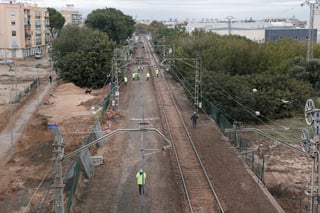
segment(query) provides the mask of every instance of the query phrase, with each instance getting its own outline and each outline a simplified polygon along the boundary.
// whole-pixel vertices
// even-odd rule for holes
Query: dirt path
[[[1,144],[0,153],[0,157],[4,157],[4,156],[10,149],[10,154],[12,154],[11,151],[12,145],[16,143],[23,133],[24,129],[28,122],[29,121],[40,106],[39,105],[43,100],[46,95],[48,95],[49,90],[53,87],[53,85],[49,83],[45,82],[47,83],[42,82],[40,85],[39,93],[35,94],[36,97],[26,102],[23,107],[17,112],[12,115],[12,127],[11,129],[10,124],[1,132],[0,137]]]

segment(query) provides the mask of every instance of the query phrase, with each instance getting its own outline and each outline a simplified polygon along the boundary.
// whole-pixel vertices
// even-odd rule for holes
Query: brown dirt
[[[52,152],[53,132],[46,127],[50,123],[57,123],[67,143],[66,152],[71,151],[78,147],[79,141],[90,131],[94,123],[93,108],[102,101],[104,95],[108,90],[108,86],[100,90],[92,91],[91,95],[86,95],[83,89],[76,86],[70,83],[60,83],[45,96],[41,104],[39,112],[35,112],[31,120],[27,123],[23,129],[24,135],[15,141],[14,150],[14,158],[11,159],[9,150],[0,163],[0,179],[3,186],[0,190],[0,205],[1,207],[0,212],[35,212],[39,206],[44,193],[48,193],[48,203],[44,204],[44,209],[52,209],[53,190],[48,192],[52,184],[54,168],[52,158]],[[44,86],[48,84],[47,78],[51,68],[45,58],[41,60],[35,60],[29,59],[25,61],[18,62],[17,66],[17,74],[19,79],[24,82],[23,85],[17,84],[20,92],[34,79],[29,80],[31,75],[38,71],[41,81],[40,93]],[[0,106],[2,115],[1,122],[7,124],[1,128],[3,132],[8,130],[9,116],[4,116],[9,114],[8,100],[8,89],[0,90],[4,108]],[[37,92],[33,91],[19,102],[13,105],[13,114],[20,115],[19,109],[30,100],[38,98]],[[12,82],[7,77],[7,66],[0,66],[1,82]],[[37,63],[42,63],[39,69],[35,68]],[[40,182],[44,189],[37,187]],[[18,119],[14,115],[13,119]],[[17,121],[13,120],[13,124]],[[27,208],[23,208],[29,204]]]

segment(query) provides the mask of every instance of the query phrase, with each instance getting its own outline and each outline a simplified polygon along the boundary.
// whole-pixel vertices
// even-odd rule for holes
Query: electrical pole
[[[226,17],[228,26],[228,35],[231,35],[231,27],[232,19],[233,19],[235,18],[231,16],[227,16],[229,17]]]
[[[64,188],[62,170],[62,160],[64,156],[64,145],[63,138],[58,129],[58,127],[54,127],[54,131],[53,154],[55,165],[55,170],[56,168],[55,174],[54,183],[52,187],[55,188],[55,198],[54,203],[55,213],[64,213],[64,199],[63,192]]]
[[[311,62],[309,61],[313,59],[313,43],[314,37],[313,33],[314,29],[314,10],[316,5],[319,5],[319,0],[313,1],[315,2],[310,2],[310,0],[307,0],[300,5],[302,6],[307,5],[310,7],[309,22],[308,40],[307,47],[307,62]]]
[[[37,111],[39,111],[40,105],[40,99],[39,95],[40,96],[39,94],[40,90],[39,92],[40,88],[38,87],[40,87],[40,83],[39,70],[40,64],[38,64],[36,65],[37,71],[36,70],[37,74]]]
[[[198,111],[199,108],[202,108],[202,103],[203,102],[199,101],[199,97],[201,97],[201,78],[202,80],[201,71],[201,59],[200,57],[196,58],[179,58],[173,57],[175,58],[166,58],[159,64],[163,64],[168,61],[170,62],[173,61],[179,61],[191,67],[195,68],[195,77],[194,96],[194,105],[195,111],[199,112]],[[195,65],[192,64],[185,61],[195,61]]]
[[[312,99],[308,99],[305,106],[305,113],[306,123],[313,127],[314,136],[313,140],[309,138],[309,133],[307,129],[303,129],[301,136],[302,140],[301,145],[303,151],[310,154],[313,159],[312,174],[310,188],[306,189],[306,193],[310,198],[310,204],[309,213],[318,213],[320,210],[319,200],[320,196],[320,158],[319,154],[320,148],[320,109],[316,109],[314,103]]]
[[[9,100],[10,110],[9,114],[10,118],[9,121],[10,119],[10,142],[11,140],[10,146],[11,160],[13,160],[14,156],[14,152],[13,131],[13,121],[12,110],[13,112],[12,105],[12,101],[13,103],[12,96],[12,88],[10,88],[9,91]]]
[[[112,86],[112,95],[113,93],[112,100],[112,107],[117,108],[118,110],[119,98],[119,91],[118,74],[118,70],[117,59],[114,57],[113,56],[112,63],[112,69],[111,73],[112,73],[110,77],[111,79],[111,85],[114,85],[114,89]]]
[[[200,102],[199,101],[199,97],[201,81],[201,77],[200,73],[201,75],[200,68],[201,70],[200,66],[201,62],[199,61],[201,60],[200,57],[196,60],[196,65],[195,69],[196,67],[195,74],[195,84],[194,91],[195,89],[194,94],[195,92],[194,101],[194,105],[197,113],[198,111],[198,109],[202,107],[202,103]]]

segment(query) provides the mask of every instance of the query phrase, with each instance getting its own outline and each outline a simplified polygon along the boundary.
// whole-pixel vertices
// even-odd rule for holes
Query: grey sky
[[[111,7],[121,10],[124,13],[138,19],[146,19],[167,20],[170,18],[187,19],[185,18],[193,19],[212,18],[225,19],[228,15],[240,20],[247,19],[251,17],[255,19],[274,18],[290,18],[294,16],[302,20],[309,20],[309,8],[307,5],[300,7],[304,0],[224,0],[93,0],[95,1],[87,0],[36,0],[40,6],[53,7],[60,9],[64,7],[67,4],[74,4],[76,10],[82,11],[86,15],[94,9],[100,8]]]

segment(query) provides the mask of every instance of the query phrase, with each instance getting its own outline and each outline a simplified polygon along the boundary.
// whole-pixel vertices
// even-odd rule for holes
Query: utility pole
[[[313,33],[314,29],[314,10],[316,5],[319,5],[319,0],[313,1],[307,0],[300,5],[302,6],[307,5],[310,7],[309,22],[308,42],[307,45],[307,62],[311,62],[309,61],[313,59],[313,43],[314,37]]]
[[[39,111],[40,105],[40,98],[39,96],[40,90],[39,86],[40,88],[40,83],[39,70],[40,64],[38,64],[36,65],[37,71],[36,70],[37,74],[37,82],[36,80],[37,84],[37,111]]]
[[[12,101],[13,103],[12,96],[12,88],[10,88],[9,91],[9,100],[10,110],[9,114],[10,120],[9,118],[10,122],[10,146],[11,160],[13,160],[14,156],[14,152],[13,131],[13,121],[12,110],[13,112],[12,105]]]
[[[231,35],[231,27],[232,19],[233,19],[235,18],[231,16],[227,16],[229,17],[226,17],[228,26],[228,35]]]
[[[62,170],[62,160],[64,156],[64,145],[63,138],[59,131],[57,125],[54,129],[53,155],[55,164],[55,170],[56,168],[55,174],[54,183],[52,187],[55,188],[55,198],[54,203],[55,213],[64,213],[64,199],[63,192],[64,188]]]
[[[119,70],[118,65],[116,60],[115,62],[115,68],[114,70],[115,74],[114,72],[115,93],[114,92],[115,96],[115,105],[118,110],[119,107],[119,94],[120,96],[119,91],[119,80],[118,76],[119,74]]]
[[[199,99],[200,96],[201,98],[201,78],[202,80],[201,71],[201,59],[200,57],[196,58],[179,58],[173,57],[175,58],[166,58],[159,64],[163,64],[162,65],[166,62],[177,61],[179,61],[195,69],[195,77],[194,96],[194,105],[195,111],[199,112],[198,111],[199,108],[202,108],[202,103]],[[187,61],[191,61],[195,62],[195,65],[192,64],[187,62]]]
[[[198,109],[202,107],[202,103],[199,100],[200,94],[199,96],[200,91],[201,81],[201,73],[200,69],[201,71],[200,63],[201,65],[200,59],[201,61],[200,56],[196,61],[196,65],[195,69],[196,67],[195,74],[195,81],[194,94],[195,92],[194,101],[194,105],[197,113],[198,113]]]
[[[119,87],[119,77],[120,69],[121,69],[125,66],[127,66],[129,62],[125,63],[123,66],[119,67],[117,61],[127,61],[127,59],[119,59],[113,58],[112,63],[112,73],[111,77],[114,82],[112,82],[115,86],[113,93],[113,98],[115,98],[111,101],[113,101],[112,105],[117,109],[119,109],[119,100],[120,96]]]
[[[319,200],[320,196],[320,152],[319,154],[320,148],[320,109],[316,109],[314,103],[312,99],[308,99],[305,106],[305,113],[306,123],[311,126],[312,126],[314,134],[314,138],[310,139],[308,130],[303,128],[301,136],[302,140],[301,142],[302,150],[310,155],[313,159],[312,174],[310,188],[305,191],[310,198],[310,202],[309,213],[318,213],[320,210]]]

